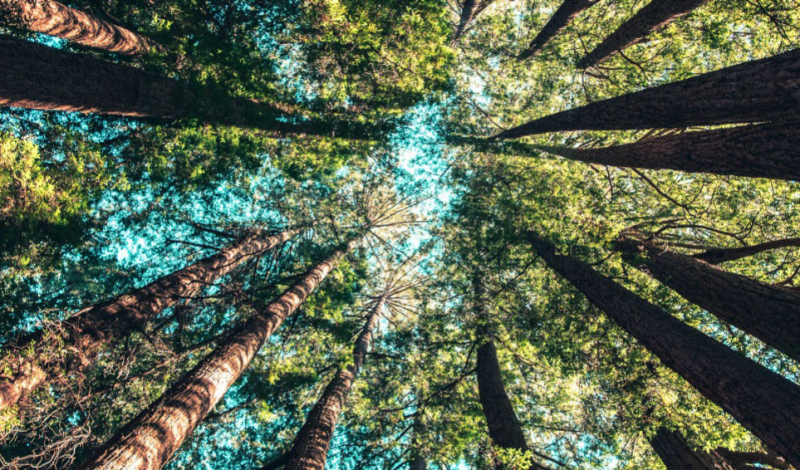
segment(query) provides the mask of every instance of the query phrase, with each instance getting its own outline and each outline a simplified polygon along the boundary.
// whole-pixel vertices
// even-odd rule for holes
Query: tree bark
[[[84,310],[61,322],[56,332],[64,332],[64,345],[75,357],[67,363],[67,370],[76,371],[93,363],[106,344],[129,335],[137,328],[142,329],[157,315],[181,300],[192,297],[220,277],[229,273],[240,264],[256,255],[263,253],[292,238],[299,231],[292,230],[271,236],[261,233],[252,234],[214,255],[205,258],[187,267],[160,278],[149,284],[105,303],[96,305]],[[47,352],[28,358],[22,354],[34,344],[37,349],[50,343],[42,330],[6,344],[3,348],[4,361],[15,373],[14,379],[0,382],[0,410],[16,404],[20,399],[46,382],[49,378],[63,373],[58,365],[42,359],[48,356]]]
[[[141,55],[159,47],[154,42],[134,32],[51,0],[0,0],[0,11],[5,17],[4,24],[14,26],[19,26],[40,33],[65,39],[82,45],[116,53],[131,55]]]
[[[336,375],[329,383],[320,398],[310,412],[304,424],[295,437],[289,459],[284,470],[324,470],[330,445],[338,419],[346,400],[369,351],[373,336],[373,332],[379,320],[385,301],[385,294],[378,301],[368,314],[365,324],[356,340],[353,352],[353,364],[344,369],[339,370]]]
[[[275,132],[280,135],[329,135],[344,138],[367,140],[389,130],[389,126],[337,119],[305,118],[292,105],[229,97],[212,88],[196,86],[123,65],[0,35],[0,106],[16,107],[49,111],[64,111],[136,118],[169,119],[193,118],[204,122],[257,128]]]
[[[425,458],[419,454],[415,454],[413,458],[410,463],[410,470],[427,470],[427,462]]]
[[[796,361],[800,361],[800,293],[787,289],[770,285],[727,271],[689,256],[673,252],[651,241],[641,242],[625,236],[617,245],[626,254],[630,262],[675,291],[686,299],[748,334],[758,338],[768,345],[782,352]]]
[[[687,443],[682,435],[675,431],[671,431],[665,428],[659,428],[654,436],[648,440],[652,447],[664,464],[668,470],[732,470],[730,466],[715,465],[707,456],[692,449]]]
[[[659,358],[664,364],[686,380],[708,399],[714,402],[795,467],[800,466],[800,387],[687,325],[571,256],[557,254],[554,246],[532,232],[527,238],[546,263],[570,282],[619,326]]]
[[[620,167],[656,169],[668,169],[681,171],[789,180],[800,180],[800,123],[753,125],[697,132],[690,132],[649,139],[629,144],[600,148],[585,149],[563,148],[546,148],[548,152],[573,160]]]
[[[703,252],[692,255],[695,258],[706,262],[710,264],[718,264],[723,262],[736,260],[758,254],[770,250],[791,247],[800,247],[800,238],[786,238],[743,247],[733,248],[711,248]]]
[[[768,466],[780,470],[787,470],[791,469],[784,459],[770,452],[740,452],[734,451],[724,448],[718,448],[714,450],[737,470],[740,468],[748,468],[747,465],[755,463]],[[749,468],[758,468],[750,466]]]
[[[500,133],[495,138],[506,139],[529,135],[568,130],[607,130],[671,128],[739,123],[775,122],[797,119],[800,114],[800,49],[772,57],[745,63],[704,74],[688,79],[596,102],[543,117]]]
[[[158,399],[144,410],[101,450],[86,461],[80,468],[85,469],[96,469],[157,470],[167,463],[183,442],[211,410],[246,368],[264,343],[277,329],[306,299],[354,245],[352,240],[346,248],[337,250],[334,254],[304,274],[296,283],[247,321]]]
[[[666,26],[675,20],[706,4],[710,0],[653,0],[640,10],[593,50],[578,62],[578,67],[583,69],[594,66],[630,46],[645,41],[648,35]]]
[[[461,13],[460,19],[454,36],[454,40],[457,41],[461,38],[475,15],[479,4],[478,0],[464,0]]]
[[[594,5],[599,0],[565,0],[556,11],[533,40],[527,49],[518,55],[517,59],[521,61],[527,59],[536,55],[554,38],[574,20],[579,15],[584,11]]]

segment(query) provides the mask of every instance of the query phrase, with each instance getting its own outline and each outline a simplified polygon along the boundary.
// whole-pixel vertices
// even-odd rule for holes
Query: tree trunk
[[[479,4],[478,0],[464,0],[459,23],[454,36],[454,40],[457,41],[462,37],[470,23],[476,15]]]
[[[495,138],[505,139],[549,132],[572,130],[608,130],[670,128],[737,123],[750,123],[796,119],[800,112],[800,49],[772,57],[749,62],[704,74],[688,79],[596,102],[541,118],[500,133]]]
[[[195,86],[127,66],[0,35],[0,106],[17,107],[50,111],[66,111],[138,118],[167,119],[195,118],[205,122],[257,128],[275,132],[280,135],[333,135],[338,137],[366,140],[390,129],[385,125],[343,120],[315,118],[302,119],[301,113],[291,105],[229,97],[212,88]]]
[[[596,271],[586,264],[568,255],[558,255],[554,246],[531,232],[528,239],[549,266],[563,276],[618,325],[659,358],[663,363],[685,379],[707,398],[722,408],[795,467],[800,466],[800,387],[682,322]]]
[[[370,312],[364,325],[356,341],[353,351],[353,364],[344,369],[338,371],[335,377],[331,380],[318,401],[310,412],[304,424],[295,438],[285,470],[324,470],[331,441],[340,415],[348,395],[370,348],[374,329],[376,327],[385,302],[385,296],[382,296]]]
[[[711,264],[718,264],[723,262],[736,260],[758,254],[770,250],[791,247],[800,247],[800,238],[786,238],[743,247],[733,248],[711,248],[703,252],[692,255],[695,258]]]
[[[800,361],[800,293],[783,288],[769,285],[722,269],[689,256],[673,252],[652,242],[640,242],[627,237],[618,243],[619,248],[625,252],[632,263],[678,293],[686,299],[748,334],[758,338],[768,345],[782,352],[796,361]],[[646,256],[637,256],[640,252]]]
[[[351,241],[347,248],[338,250],[328,258],[307,272],[292,286],[274,300],[263,310],[255,314],[191,370],[119,432],[105,447],[86,461],[80,468],[95,469],[157,470],[167,463],[183,442],[211,410],[246,368],[265,341],[271,336],[288,316],[292,314],[316,288],[355,243]]]
[[[292,238],[298,231],[292,230],[271,236],[260,233],[253,234],[214,255],[205,258],[187,267],[160,278],[146,286],[120,296],[108,302],[88,308],[61,322],[58,332],[65,332],[64,344],[75,357],[66,365],[73,372],[93,363],[106,344],[125,337],[137,328],[143,329],[147,323],[160,313],[183,299],[190,298],[220,277],[229,273],[240,264],[256,255],[263,253]],[[33,361],[23,356],[24,351],[35,344],[37,348],[50,344],[42,330],[7,344],[3,348],[4,361],[16,374],[13,380],[0,382],[0,410],[16,404],[19,399],[42,385],[50,377],[63,373],[57,364],[52,364],[46,361]],[[46,350],[40,357],[48,356]]]
[[[593,50],[578,62],[578,67],[583,69],[594,66],[630,46],[644,41],[648,35],[666,26],[675,20],[706,4],[710,0],[653,0],[640,10]]]
[[[548,148],[548,152],[570,159],[591,163],[623,167],[655,169],[669,169],[681,171],[789,180],[799,180],[800,174],[800,123],[753,125],[697,132],[690,132],[649,139],[629,144],[594,149]]]
[[[157,47],[152,41],[136,33],[51,0],[0,0],[0,12],[5,15],[4,24],[23,27],[32,31],[72,41],[85,46],[101,49],[110,52],[132,55],[144,54]]]
[[[781,470],[787,470],[791,469],[784,459],[770,452],[738,452],[723,448],[718,448],[714,451],[737,469],[742,468],[763,468],[759,467],[749,466],[749,464],[759,464],[764,465]]]
[[[717,465],[710,461],[706,455],[695,451],[689,446],[682,435],[675,431],[671,431],[664,428],[659,428],[654,436],[649,441],[652,447],[664,464],[668,470],[733,470],[728,466],[727,468]]]
[[[427,470],[427,462],[425,458],[419,454],[415,454],[413,458],[410,463],[410,470]]]
[[[477,349],[477,376],[479,392],[479,397],[492,441],[495,445],[505,449],[509,448],[524,451],[529,449],[519,421],[505,389],[494,342],[490,340]]]
[[[599,0],[565,0],[556,11],[538,34],[533,40],[527,49],[516,58],[521,61],[527,59],[536,55],[555,37],[575,19],[579,15],[584,11],[594,5]]]

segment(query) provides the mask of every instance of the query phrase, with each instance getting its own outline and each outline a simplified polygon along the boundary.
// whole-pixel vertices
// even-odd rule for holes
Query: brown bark
[[[596,102],[543,117],[500,133],[495,138],[505,139],[543,133],[570,130],[611,130],[665,128],[682,128],[692,126],[786,121],[798,118],[800,106],[800,50],[795,50],[772,57],[745,63],[704,74],[688,79]]]
[[[296,283],[247,321],[158,399],[144,410],[99,452],[88,459],[80,468],[95,469],[157,470],[167,463],[184,441],[224,395],[245,369],[266,340],[271,336],[289,315],[293,313],[318,286],[353,245],[352,241],[347,248],[339,250],[303,275]]]
[[[192,297],[220,277],[229,273],[238,265],[256,255],[263,253],[288,240],[298,232],[294,230],[271,236],[261,233],[252,234],[214,255],[202,259],[194,264],[165,276],[143,287],[104,303],[83,310],[62,322],[58,330],[65,332],[64,345],[76,357],[65,366],[70,370],[76,371],[92,363],[107,343],[127,336],[136,328],[143,329],[147,323],[160,313],[183,299]],[[58,365],[42,359],[47,353],[29,358],[22,355],[23,351],[35,344],[37,348],[47,345],[47,337],[40,331],[5,345],[3,349],[4,362],[17,373],[12,380],[0,382],[0,410],[16,404],[22,397],[36,389],[50,377],[63,373]]]
[[[632,168],[667,169],[682,171],[790,180],[800,180],[800,122],[783,124],[752,125],[697,132],[690,132],[649,139],[634,143],[602,148],[583,149],[563,148],[547,148],[548,152],[570,159],[590,163]]]
[[[711,264],[718,264],[723,262],[736,260],[758,254],[770,250],[791,247],[800,247],[800,238],[786,238],[743,247],[733,248],[711,248],[703,252],[692,255],[695,258]]]
[[[599,0],[565,0],[556,11],[533,40],[527,49],[522,52],[517,58],[519,60],[525,60],[536,55],[554,38],[574,20],[579,15],[584,11],[594,5]]]
[[[596,271],[586,264],[568,255],[559,255],[552,244],[532,233],[527,238],[547,264],[570,282],[619,326],[660,359],[664,364],[686,380],[708,399],[715,403],[794,466],[800,465],[800,387],[775,373],[696,330]]]
[[[477,349],[477,376],[480,400],[489,430],[489,434],[494,444],[502,448],[508,448],[526,451],[528,447],[524,433],[505,389],[494,342],[488,341]]]
[[[329,383],[320,398],[310,412],[304,424],[295,437],[289,459],[284,470],[324,470],[330,445],[339,416],[344,406],[345,402],[370,349],[374,329],[377,325],[385,300],[385,296],[380,298],[368,315],[365,323],[355,343],[353,351],[353,364],[344,369],[339,370],[336,375]]]
[[[722,466],[725,464],[715,464],[705,453],[697,452],[690,447],[682,435],[675,431],[671,431],[665,428],[659,428],[654,436],[648,440],[652,447],[664,464],[668,470],[732,470],[730,466]]]
[[[630,46],[645,41],[648,35],[666,26],[677,19],[704,5],[710,0],[653,0],[640,10],[593,50],[578,62],[578,67],[583,69],[594,66]]]
[[[769,285],[725,270],[692,257],[670,251],[652,241],[640,242],[627,237],[618,243],[619,248],[632,256],[628,256],[631,262],[688,300],[748,334],[757,337],[768,345],[782,352],[796,361],[800,360],[800,292]],[[645,256],[635,256],[640,253]]]
[[[719,455],[736,468],[734,469],[745,468],[750,464],[759,464],[764,465],[781,470],[787,470],[791,469],[784,459],[770,452],[738,452],[723,448],[718,448],[713,451]],[[748,467],[752,469],[757,467]]]
[[[454,36],[454,40],[457,41],[461,38],[464,33],[476,14],[479,4],[478,0],[464,0],[462,6],[460,19]]]
[[[25,28],[32,31],[68,40],[86,46],[101,49],[106,51],[131,55],[142,55],[157,47],[154,42],[134,32],[74,9],[52,0],[0,0],[0,11],[5,17],[4,23]]]

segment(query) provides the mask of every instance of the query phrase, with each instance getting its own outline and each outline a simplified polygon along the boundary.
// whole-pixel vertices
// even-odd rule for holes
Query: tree
[[[653,0],[640,10],[631,18],[605,39],[589,53],[579,61],[578,67],[586,68],[595,66],[607,58],[634,44],[644,41],[650,33],[664,27],[675,20],[708,3],[709,0]]]
[[[299,231],[290,230],[274,235],[258,232],[243,237],[231,246],[216,254],[203,259],[187,267],[163,277],[145,286],[106,302],[81,311],[61,323],[56,329],[55,336],[65,336],[58,339],[67,343],[75,357],[67,365],[68,370],[77,370],[91,363],[108,343],[130,335],[136,329],[141,329],[160,313],[183,299],[192,297],[217,279],[229,273],[246,260],[265,253],[293,237]],[[47,344],[55,342],[51,332],[41,330],[4,345],[4,361],[15,373],[13,379],[0,381],[0,410],[10,407],[47,381],[49,377],[60,374],[58,361],[49,357],[54,353],[46,350]],[[38,352],[31,358],[31,348]]]
[[[732,261],[751,256],[767,251],[777,249],[789,247],[796,247],[800,246],[800,238],[785,238],[747,246],[734,248],[710,248],[700,253],[693,254],[692,257],[706,262],[710,264],[717,264],[728,261]]]
[[[800,361],[800,344],[796,341],[800,334],[800,293],[777,286],[773,286],[727,271],[698,259],[671,251],[665,245],[649,240],[641,240],[637,233],[623,235],[618,247],[628,254],[631,262],[688,300],[743,331],[762,340],[768,345],[782,352],[796,361]]]
[[[458,42],[467,30],[471,22],[486,8],[495,0],[464,0],[461,6],[461,12],[458,25],[454,37],[454,41]]]
[[[600,0],[565,0],[559,7],[526,49],[517,56],[517,60],[525,60],[536,55],[554,38],[571,23],[578,16],[584,11],[598,2]]]
[[[651,445],[667,468],[667,470],[733,470],[730,466],[723,462],[714,462],[708,454],[696,451],[689,446],[685,439],[680,433],[662,427],[657,429],[655,435],[649,439]]]
[[[499,133],[495,138],[502,139],[515,138],[535,134],[568,130],[604,130],[670,128],[681,128],[690,126],[787,121],[798,114],[793,104],[800,94],[797,78],[800,73],[800,51],[795,50],[764,59],[748,62],[672,83],[596,102],[541,118]]]
[[[247,367],[263,344],[291,314],[295,312],[348,252],[355,246],[357,240],[353,240],[305,273],[288,289],[234,331],[193,369],[185,375],[157,400],[145,409],[100,450],[82,464],[81,468],[88,469],[114,467],[121,467],[133,469],[159,469],[163,467],[200,422],[205,418]]]
[[[800,465],[800,423],[797,419],[800,413],[793,408],[800,406],[800,387],[775,373],[692,328],[571,256],[557,254],[555,246],[532,232],[527,238],[547,264],[564,277],[617,324],[697,389],[703,395],[729,413],[740,423],[793,465]],[[785,413],[774,413],[781,408]]]
[[[4,0],[0,5],[0,10],[5,16],[4,22],[13,26],[17,25],[32,31],[65,39],[86,46],[100,49],[110,52],[132,55],[142,55],[160,48],[153,41],[127,29],[51,0]]]

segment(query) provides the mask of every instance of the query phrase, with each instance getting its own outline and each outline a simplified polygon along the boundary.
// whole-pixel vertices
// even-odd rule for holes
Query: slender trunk
[[[263,253],[288,240],[296,234],[297,229],[270,236],[260,233],[253,234],[214,255],[205,258],[187,267],[160,278],[145,286],[122,295],[108,302],[88,308],[61,322],[57,332],[66,334],[62,341],[75,357],[67,363],[67,369],[75,371],[92,364],[105,345],[128,335],[136,328],[142,329],[157,315],[183,299],[192,297],[220,277],[229,273],[240,264],[256,255]],[[3,348],[4,362],[16,373],[13,380],[0,382],[0,410],[16,404],[21,398],[46,382],[48,378],[64,373],[59,365],[40,359],[49,356],[45,350],[38,360],[26,358],[24,352],[35,344],[37,348],[50,344],[44,331],[39,331],[7,344]]]
[[[644,41],[648,35],[666,26],[675,20],[706,4],[710,0],[653,0],[640,10],[593,50],[578,62],[578,67],[583,69],[594,66],[630,46]]]
[[[711,248],[703,252],[692,255],[695,258],[711,264],[718,264],[723,262],[736,260],[758,254],[770,250],[791,247],[800,247],[800,238],[786,238],[743,247],[733,248]]]
[[[110,52],[132,55],[141,55],[159,47],[150,40],[134,32],[74,9],[52,0],[0,0],[0,11],[5,17],[4,23],[25,28],[35,32],[57,37],[86,46],[100,49]]]
[[[797,144],[800,140],[800,123],[753,125],[696,132],[690,132],[649,139],[629,144],[594,149],[548,148],[548,152],[574,160],[605,165],[636,168],[661,169],[788,180],[800,180],[800,148]]]
[[[88,459],[80,468],[95,469],[157,470],[167,463],[183,442],[206,416],[246,368],[263,344],[288,316],[292,314],[317,287],[353,245],[352,241],[347,248],[339,250],[307,272],[292,286],[242,325],[194,368],[173,385],[157,400],[145,409],[99,452]]]
[[[791,464],[800,468],[800,387],[786,379],[694,329],[596,271],[586,264],[568,255],[558,255],[553,245],[534,234],[529,234],[529,241],[549,266],[563,276],[618,325],[636,339],[669,367],[685,379],[707,398],[727,412]]]
[[[688,79],[600,101],[540,118],[498,134],[496,138],[505,139],[549,132],[569,130],[607,130],[669,128],[682,128],[692,126],[791,120],[798,118],[800,105],[800,50],[795,50],[772,57],[749,62],[704,74]]]
[[[353,384],[365,360],[371,345],[374,328],[376,327],[385,302],[385,296],[382,296],[370,312],[362,329],[356,341],[353,351],[353,364],[344,369],[339,370],[336,375],[330,382],[308,416],[304,424],[295,438],[285,470],[324,470],[331,441],[340,415]]]
[[[715,464],[705,453],[697,452],[691,448],[681,434],[675,431],[671,431],[665,428],[659,428],[654,436],[648,440],[652,447],[664,464],[668,470],[732,470],[730,466],[724,466]]]
[[[527,49],[516,58],[521,61],[527,59],[536,55],[555,37],[575,19],[579,15],[584,11],[594,5],[599,0],[565,0],[556,11],[533,40]]]
[[[789,470],[790,468],[784,459],[770,452],[738,452],[723,448],[718,448],[714,451],[737,469],[742,468],[763,468],[761,467],[748,466],[751,464],[759,464],[782,470]]]
[[[639,242],[629,237],[618,242],[618,247],[627,254],[631,262],[688,300],[748,334],[756,337],[796,361],[800,360],[800,293],[779,287],[772,286],[722,269],[689,256],[673,252],[652,242]]]
[[[228,97],[212,88],[197,86],[123,65],[0,35],[0,106],[17,107],[50,111],[66,111],[138,118],[169,119],[195,118],[205,122],[258,128],[282,134],[334,135],[341,138],[372,139],[377,134],[388,130],[388,126],[346,120],[316,118],[302,119],[301,113],[291,105]]]
[[[459,23],[453,39],[457,42],[463,35],[476,14],[479,4],[478,0],[464,0]]]

